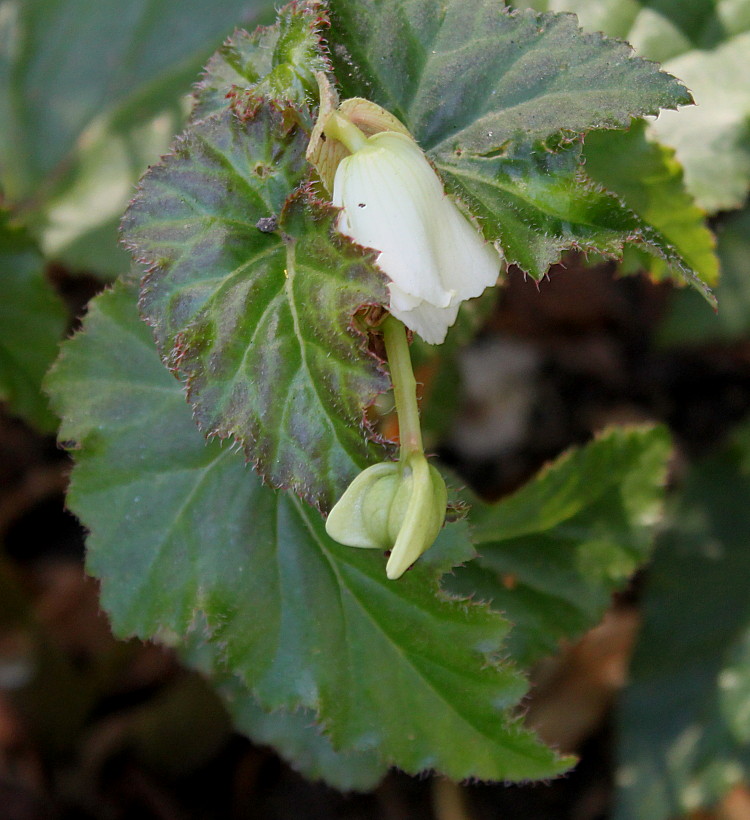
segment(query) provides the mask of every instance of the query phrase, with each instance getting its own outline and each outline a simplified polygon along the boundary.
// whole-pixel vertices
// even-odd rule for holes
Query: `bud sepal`
[[[379,463],[366,469],[354,479],[332,510],[326,522],[326,532],[337,542],[347,546],[391,550],[386,567],[387,578],[396,580],[432,545],[444,522],[447,505],[447,490],[444,480],[436,468],[429,464],[423,453],[415,452],[409,454],[404,461]]]

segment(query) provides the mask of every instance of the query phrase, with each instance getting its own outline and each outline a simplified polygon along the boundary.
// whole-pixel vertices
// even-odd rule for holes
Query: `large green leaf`
[[[626,242],[635,243],[674,268],[712,304],[715,299],[692,265],[664,233],[623,204],[621,200],[585,177],[580,167],[580,144],[553,146],[521,146],[505,151],[502,156],[466,156],[438,159],[436,163],[450,188],[480,220],[485,237],[500,241],[509,262],[515,263],[536,278],[540,280],[568,247],[594,251],[607,255],[620,255]]]
[[[647,139],[645,121],[635,121],[628,131],[595,132],[587,136],[584,153],[587,173],[606,188],[618,194],[628,206],[647,223],[656,227],[689,265],[708,284],[715,285],[719,275],[719,263],[715,250],[715,239],[705,223],[705,213],[695,205],[692,198],[684,189],[682,168],[675,160],[673,151]],[[658,279],[670,274],[669,267],[662,258],[648,256],[633,249],[639,258],[628,263],[642,264]]]
[[[631,683],[624,696],[620,713],[619,797],[616,817],[620,820],[666,820],[717,802],[731,787],[750,778],[750,600],[747,580],[750,575],[750,511],[749,436],[741,446],[700,465],[688,478],[672,516],[670,527],[661,539],[648,575],[642,632],[632,665]]]
[[[93,302],[82,333],[69,343],[47,384],[64,419],[61,436],[78,447],[69,503],[90,530],[88,568],[101,580],[102,600],[117,633],[159,638],[178,644],[185,633],[213,643],[225,669],[239,676],[265,710],[314,708],[336,749],[376,752],[383,760],[413,773],[430,767],[456,778],[516,779],[551,776],[568,766],[523,729],[511,711],[527,686],[513,666],[497,657],[508,623],[482,605],[446,598],[438,592],[438,574],[427,564],[418,565],[396,583],[386,580],[382,553],[339,546],[326,536],[321,516],[293,495],[265,488],[236,452],[215,442],[207,444],[194,426],[180,386],[162,367],[147,329],[137,318],[133,293],[121,286]],[[447,526],[437,541],[463,555],[466,547],[465,524]]]
[[[583,35],[572,15],[539,15],[529,12],[511,14],[493,0],[470,3],[454,0],[439,4],[426,0],[331,0],[331,37],[333,62],[345,95],[370,97],[402,119],[423,147],[437,157],[450,156],[457,147],[475,155],[501,149],[508,140],[542,140],[562,130],[578,131],[626,126],[632,116],[657,113],[660,108],[690,103],[690,95],[680,83],[653,64],[634,57],[629,45],[595,35]]]
[[[367,339],[353,328],[353,314],[364,304],[387,301],[384,278],[366,255],[333,230],[333,210],[301,195],[284,204],[305,170],[306,135],[295,123],[294,110],[265,106],[245,121],[226,109],[192,125],[177,143],[173,154],[149,172],[123,222],[124,235],[136,254],[152,268],[143,285],[141,305],[146,319],[153,325],[164,357],[187,382],[196,421],[207,435],[234,436],[270,484],[293,488],[317,506],[330,507],[361,468],[382,455],[367,439],[364,408],[390,385],[378,361],[365,348]],[[259,220],[277,220],[270,228]]]
[[[10,409],[45,431],[55,430],[56,422],[41,391],[42,378],[57,354],[67,321],[67,312],[44,275],[44,264],[38,249],[23,230],[10,224],[8,213],[0,211],[0,286],[2,293],[0,300],[0,399],[8,401]]]
[[[116,249],[116,225],[138,177],[167,147],[182,115],[180,97],[186,94],[207,57],[234,25],[249,22],[266,4],[257,0],[216,0],[208,9],[202,0],[175,3],[168,0],[97,0],[4,0],[0,5],[0,185],[8,202],[22,209],[40,232],[44,251],[75,266],[86,266],[109,273],[124,269],[127,257]]]
[[[336,0],[331,5],[332,55],[344,93],[369,96],[390,109],[403,120],[432,157],[450,189],[479,220],[486,239],[500,243],[508,259],[539,279],[567,248],[593,249],[608,255],[619,255],[626,242],[638,243],[675,266],[686,279],[706,292],[696,271],[660,231],[585,178],[580,161],[580,146],[575,139],[559,139],[561,131],[573,137],[584,130],[628,126],[632,117],[691,102],[690,94],[679,82],[653,64],[635,57],[627,44],[597,35],[583,35],[572,15],[537,15],[530,11],[512,14],[494,2],[465,3],[458,0],[439,5],[423,0],[358,3]]]
[[[541,279],[567,248],[595,249],[604,254],[620,253],[627,238],[635,240],[644,228],[635,215],[627,211],[616,198],[586,180],[580,171],[581,146],[577,143],[560,145],[551,150],[547,146],[523,144],[509,149],[496,156],[458,156],[442,158],[436,162],[449,187],[480,220],[485,235],[500,242],[508,262],[516,264],[537,279]]]
[[[467,593],[473,589],[517,625],[508,638],[512,656],[524,666],[555,650],[560,639],[573,639],[598,622],[610,602],[612,592],[626,583],[634,571],[648,556],[653,536],[653,525],[659,519],[670,440],[664,428],[614,428],[583,448],[570,451],[510,497],[493,506],[473,506],[474,540],[480,558],[457,571],[449,587]]]
[[[711,212],[740,206],[745,199],[750,181],[750,89],[747,80],[750,69],[750,6],[742,0],[593,0],[520,0],[511,5],[547,10],[576,12],[585,29],[627,39],[640,55],[663,62],[664,68],[682,79],[695,96],[696,107],[676,113],[665,112],[651,126],[652,133],[661,141],[677,150],[677,158],[684,167],[687,188],[700,206]]]

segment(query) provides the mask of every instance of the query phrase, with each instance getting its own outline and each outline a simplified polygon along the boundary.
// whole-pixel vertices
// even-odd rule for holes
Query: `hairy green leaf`
[[[201,627],[204,639],[215,645],[223,668],[239,676],[265,710],[307,708],[316,710],[335,749],[374,752],[385,761],[413,773],[430,767],[456,778],[521,779],[551,776],[569,766],[522,728],[512,711],[527,685],[513,666],[497,657],[508,623],[484,606],[446,598],[438,591],[438,575],[426,564],[418,565],[396,583],[386,580],[382,553],[339,546],[327,537],[321,516],[294,496],[264,487],[233,449],[206,442],[195,429],[182,390],[161,365],[147,328],[138,320],[132,292],[120,287],[96,300],[86,318],[85,331],[70,342],[47,384],[64,419],[62,437],[78,444],[69,504],[90,530],[88,568],[101,580],[102,600],[117,633],[160,638],[179,645],[182,636]],[[438,542],[455,541],[457,552],[463,554],[467,537],[463,524],[446,526]]]
[[[438,5],[428,0],[361,0],[331,0],[331,55],[346,96],[365,96],[381,104],[401,119],[424,147],[437,157],[452,154],[456,147],[476,155],[502,148],[507,140],[540,141],[562,130],[578,131],[626,126],[632,116],[656,113],[661,108],[690,103],[690,95],[680,83],[651,63],[635,57],[627,44],[594,35],[583,35],[572,15],[538,15],[531,12],[511,13],[492,0],[469,3],[453,0]]]
[[[304,155],[306,140],[289,109],[271,110],[264,108],[262,113],[244,120],[225,109],[191,126],[176,140],[171,154],[145,175],[122,223],[123,238],[135,257],[150,269],[142,293],[142,311],[153,326],[162,355],[168,356],[176,344],[179,333],[199,315],[226,277],[252,267],[256,260],[278,253],[284,245],[276,229],[280,212],[287,198],[301,182],[306,169]]]
[[[517,625],[508,638],[512,656],[524,666],[555,650],[560,639],[573,639],[598,622],[609,604],[612,592],[625,584],[639,564],[647,558],[652,542],[654,524],[659,519],[670,440],[664,428],[613,428],[583,448],[570,451],[544,470],[537,478],[497,505],[473,505],[474,542],[480,557],[447,580],[451,589],[466,593],[474,590]]]
[[[708,285],[716,285],[719,275],[719,262],[715,250],[715,239],[705,223],[705,213],[695,205],[692,197],[684,190],[682,167],[674,160],[674,152],[647,139],[645,121],[635,121],[628,131],[594,132],[587,137],[584,152],[587,174],[606,188],[618,194],[629,207],[648,224],[656,227],[688,264]],[[650,256],[636,251],[638,260],[630,260],[629,266],[645,267],[653,276],[660,279],[671,274],[670,268],[663,258]]]
[[[56,421],[41,391],[42,378],[57,354],[67,321],[67,312],[45,277],[43,260],[38,250],[25,231],[11,224],[7,213],[0,211],[0,284],[2,288],[0,303],[0,398],[8,402],[11,410],[46,432],[56,429]]]
[[[171,3],[160,0],[97,0],[5,0],[0,5],[0,179],[7,203],[22,209],[39,234],[44,252],[77,267],[88,267],[107,273],[117,273],[127,265],[127,256],[117,249],[116,225],[140,174],[165,151],[183,116],[181,100],[210,53],[233,26],[251,21],[266,4],[260,0],[216,0],[209,8],[200,0]]]
[[[510,147],[497,156],[467,156],[462,152],[440,159],[437,164],[449,188],[479,219],[485,236],[500,243],[509,263],[516,264],[537,279],[541,279],[567,248],[596,249],[603,253],[620,253],[626,238],[637,239],[639,226],[634,216],[623,208],[618,200],[585,180],[580,169],[581,146],[577,143],[549,150],[541,144]]]
[[[675,149],[677,158],[684,168],[686,187],[700,206],[711,212],[740,206],[746,197],[750,180],[750,89],[746,80],[750,69],[750,5],[736,0],[535,0],[531,2],[521,0],[513,6],[532,6],[539,10],[576,12],[585,29],[627,39],[640,55],[664,62],[664,69],[680,77],[691,90],[697,104],[694,108],[677,113],[665,112],[651,126],[652,133],[661,141]]]
[[[562,251],[568,248],[591,250],[608,255],[620,255],[627,241],[643,248],[671,265],[711,303],[715,301],[711,292],[688,261],[662,232],[622,203],[620,199],[586,178],[580,167],[581,145],[520,147],[506,150],[502,155],[485,157],[461,155],[437,160],[437,164],[449,187],[481,221],[482,231],[488,239],[500,241],[508,261],[516,264],[537,279],[541,279],[551,265],[559,261]]]
[[[251,92],[254,97],[281,100],[302,106],[314,104],[317,100],[318,87],[314,72],[327,70],[328,64],[322,49],[319,30],[326,22],[320,3],[289,4],[280,11],[278,20],[274,25],[260,28],[254,32],[236,31],[210,59],[203,78],[195,92],[195,104],[191,119],[202,118],[227,106],[227,98],[243,97],[243,92]]]
[[[744,444],[701,464],[690,475],[673,512],[670,527],[661,538],[648,576],[642,632],[632,665],[631,684],[625,692],[620,712],[619,797],[615,816],[620,820],[666,820],[714,803],[732,787],[750,777],[750,723],[747,704],[750,691],[750,600],[747,593],[747,579],[750,572],[750,529],[748,456],[750,439],[746,434]]]
[[[149,172],[123,222],[123,232],[133,252],[152,267],[143,284],[141,304],[144,316],[154,328],[164,358],[188,384],[188,396],[195,409],[195,420],[208,436],[232,437],[243,445],[263,476],[274,486],[290,487],[318,506],[330,508],[359,470],[382,455],[368,439],[363,408],[390,385],[378,361],[366,350],[366,339],[353,328],[353,314],[364,304],[387,301],[384,279],[367,255],[333,230],[333,210],[299,195],[284,204],[305,170],[306,135],[295,123],[293,110],[264,106],[244,122],[227,109],[192,125],[175,145],[174,154]]]

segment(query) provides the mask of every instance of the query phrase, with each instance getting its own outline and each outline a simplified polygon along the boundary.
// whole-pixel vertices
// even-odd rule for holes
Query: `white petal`
[[[380,252],[376,263],[390,279],[391,312],[429,343],[440,343],[455,320],[460,302],[478,295],[488,286],[495,284],[500,269],[500,256],[445,194],[439,178],[416,143],[405,135],[393,132],[382,132],[369,137],[365,146],[340,162],[335,175],[333,197],[334,204],[344,209],[338,228],[357,242]]]
[[[460,301],[480,295],[486,287],[495,285],[499,274],[500,264],[500,256],[493,246],[486,242],[478,231],[458,209],[453,201],[444,195],[443,201],[441,228],[436,235],[436,243],[439,249],[437,256],[440,261],[440,276],[443,287],[447,290],[452,290]]]
[[[411,294],[404,292],[395,282],[390,282],[388,286],[391,298],[390,301],[391,308],[403,311],[410,311],[422,304],[424,300]]]
[[[442,344],[449,328],[455,323],[460,305],[459,301],[449,307],[436,307],[423,300],[418,306],[411,310],[401,311],[391,303],[391,313],[410,329],[416,333],[428,344]]]
[[[441,287],[436,247],[432,237],[436,213],[433,206],[443,198],[441,183],[413,140],[400,134],[383,132],[369,138],[367,146],[339,163],[334,184],[333,203],[345,209],[350,236],[361,244],[379,250],[378,266],[405,292],[439,305],[448,305],[452,296]]]

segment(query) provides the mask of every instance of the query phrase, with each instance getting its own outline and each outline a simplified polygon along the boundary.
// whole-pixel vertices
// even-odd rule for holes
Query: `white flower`
[[[481,295],[485,288],[496,283],[500,266],[500,255],[480,234],[445,193],[441,181],[414,140],[402,133],[382,131],[364,139],[362,145],[338,164],[333,185],[333,204],[342,208],[337,228],[361,245],[380,251],[376,262],[390,280],[390,312],[430,344],[440,344],[456,318],[461,301]]]

